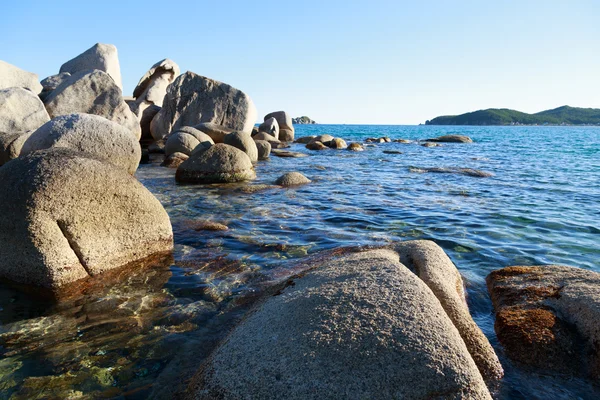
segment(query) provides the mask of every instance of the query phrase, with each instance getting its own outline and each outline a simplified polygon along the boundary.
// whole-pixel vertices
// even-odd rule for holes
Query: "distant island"
[[[306,116],[300,116],[302,117],[292,118],[292,123],[295,124],[317,124],[316,121],[315,121],[310,118]]]
[[[600,109],[588,108],[580,108],[567,106],[563,106],[555,109],[548,110],[532,114],[525,113],[509,109],[489,109],[476,111],[454,116],[440,116],[425,122],[426,125],[600,125]]]

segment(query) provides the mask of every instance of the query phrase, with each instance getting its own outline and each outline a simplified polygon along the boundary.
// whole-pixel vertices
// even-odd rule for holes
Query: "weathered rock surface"
[[[176,152],[172,154],[171,154],[165,158],[165,159],[161,164],[161,166],[171,168],[177,168],[185,161],[189,158],[189,155],[180,152]]]
[[[296,158],[307,157],[308,155],[303,153],[276,149],[272,149],[270,153],[278,157],[291,158]]]
[[[226,144],[218,143],[205,150],[192,153],[189,159],[179,166],[176,173],[176,179],[178,182],[191,183],[225,183],[236,182],[255,179],[256,175],[250,159],[246,153],[232,146]]]
[[[293,126],[292,119],[290,115],[283,111],[277,111],[266,115],[264,118],[264,122],[274,117],[277,121],[279,126],[279,135],[277,139],[284,142],[294,142],[294,133],[295,131]]]
[[[342,398],[373,399],[405,398],[410,399],[491,399],[488,390],[458,331],[429,287],[399,261],[398,253],[390,250],[373,250],[360,253],[318,259],[305,267],[312,270],[289,284],[257,306],[210,357],[195,378],[190,389],[196,399],[282,398],[291,399],[338,399]]]
[[[94,276],[110,269],[116,268],[152,255],[171,251],[173,247],[172,230],[168,215],[158,200],[134,178],[124,170],[102,160],[66,149],[52,149],[37,152],[11,161],[0,168],[0,182],[14,190],[0,192],[0,255],[0,276],[18,282],[52,288],[56,288],[89,276]]]
[[[259,133],[253,136],[253,138],[255,141],[260,140],[267,141],[272,144],[278,143],[282,143],[280,141],[273,136],[267,133],[263,132],[259,132]]]
[[[255,141],[256,145],[258,154],[258,160],[265,160],[269,158],[271,151],[271,145],[268,141],[262,140],[257,140]]]
[[[312,136],[308,136],[302,137],[299,138],[294,141],[295,143],[306,144],[310,143],[312,141],[318,137],[313,135]]]
[[[470,168],[448,167],[433,167],[429,168],[423,167],[409,167],[410,172],[423,173],[447,173],[463,175],[475,177],[490,177],[494,174],[484,171]]]
[[[458,143],[472,143],[473,141],[470,137],[462,135],[445,135],[435,138],[427,139],[428,142],[437,142]]]
[[[258,161],[258,150],[255,142],[249,133],[241,132],[234,132],[230,134],[225,136],[224,141],[225,144],[235,147],[241,150],[246,153],[252,162]]]
[[[50,76],[44,79],[40,82],[42,86],[42,91],[39,95],[40,98],[43,102],[50,92],[51,92],[55,89],[67,79],[72,75],[66,71],[62,73]]]
[[[13,87],[0,90],[0,136],[4,133],[22,133],[36,129],[45,123],[50,120],[50,118],[43,104],[36,94],[26,89],[19,87]]]
[[[546,266],[520,266],[508,267],[492,272],[487,278],[487,283],[496,314],[495,331],[509,358],[537,368],[598,379],[600,375],[600,274],[591,271],[565,266],[548,265]]]
[[[363,146],[359,143],[353,142],[354,143],[350,143],[350,144],[347,148],[347,150],[354,151],[364,151],[364,150]]]
[[[138,118],[130,109],[123,99],[121,90],[109,75],[99,70],[85,71],[75,73],[61,84],[46,97],[44,103],[48,112],[52,118],[62,115],[77,113],[84,113],[98,115],[127,127],[139,141],[141,134],[141,130]]]
[[[0,59],[0,89],[12,88],[13,87],[25,88],[37,95],[42,91],[42,86],[38,80],[38,75],[21,69]]]
[[[335,137],[331,135],[327,134],[323,134],[315,137],[314,141],[318,141],[324,143],[322,144],[326,144],[335,139]]]
[[[119,62],[117,49],[114,45],[108,44],[97,43],[89,49],[72,59],[63,64],[59,71],[60,73],[67,72],[73,75],[82,71],[99,70],[108,74],[113,80],[116,85],[122,90],[122,81]]]
[[[347,144],[343,139],[339,138],[334,138],[334,139],[328,142],[327,145],[329,148],[336,149],[345,149],[347,148]]]
[[[176,78],[174,82],[168,86],[161,110],[153,120],[152,133],[155,138],[160,139],[182,126],[195,126],[201,123],[210,123],[224,126],[234,131],[251,132],[257,117],[255,105],[247,94],[224,83],[204,77],[188,71]]]
[[[300,185],[312,182],[306,177],[302,174],[298,172],[290,172],[281,176],[276,180],[275,184],[286,187]]]
[[[30,131],[26,133],[0,134],[0,166],[4,165],[5,163],[20,156],[23,145],[25,142],[34,131]]]
[[[152,66],[139,81],[133,93],[135,100],[130,106],[135,113],[139,116],[143,116],[146,109],[154,105],[161,107],[162,105],[168,85],[171,84],[180,73],[179,66],[173,61],[169,59],[163,59]]]
[[[224,126],[212,123],[199,123],[193,127],[205,133],[211,137],[215,143],[223,143],[225,136],[235,131]]]
[[[310,150],[324,150],[328,148],[326,145],[319,141],[315,139],[306,145],[305,147]]]
[[[151,132],[151,123],[156,114],[160,111],[161,107],[157,105],[151,105],[146,108],[143,111],[138,117],[140,121],[141,135],[141,141],[143,145],[147,146],[154,141]]]
[[[494,381],[503,377],[503,369],[494,350],[486,337],[473,320],[467,305],[463,280],[458,270],[443,250],[434,242],[426,240],[415,240],[403,242],[393,247],[400,254],[400,261],[417,275],[433,292],[459,332],[479,370],[486,381]]]
[[[270,117],[272,118],[267,119],[258,127],[259,133],[262,132],[266,133],[272,136],[277,140],[278,140],[279,136],[279,125],[277,121],[274,117]]]
[[[100,159],[104,159],[114,165],[122,168],[133,175],[136,171],[141,158],[141,149],[138,142],[128,129],[121,125],[96,115],[86,114],[71,114],[57,117],[43,125],[32,134],[24,143],[21,154],[25,155],[38,150],[56,148],[64,148],[92,155]]]
[[[200,143],[207,142],[214,145],[212,138],[206,134],[192,127],[181,127],[180,129],[169,136],[165,144],[165,155],[168,156],[177,152],[189,155]]]

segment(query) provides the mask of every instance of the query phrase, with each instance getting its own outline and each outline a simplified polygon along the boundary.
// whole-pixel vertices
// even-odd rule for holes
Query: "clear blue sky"
[[[183,71],[189,70],[230,84],[248,93],[254,100],[261,116],[271,111],[285,109],[294,116],[307,115],[322,123],[416,124],[441,114],[453,114],[491,107],[505,107],[534,112],[563,105],[600,108],[600,0],[494,1],[312,1],[112,1],[92,2],[23,0],[3,3],[0,30],[0,59],[39,74],[40,78],[57,73],[62,64],[98,42],[115,44],[118,49],[126,96],[131,94],[138,80],[154,62],[167,57],[177,62]]]

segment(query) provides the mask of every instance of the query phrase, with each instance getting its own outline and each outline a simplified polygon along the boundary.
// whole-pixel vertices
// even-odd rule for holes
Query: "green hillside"
[[[454,116],[440,116],[430,120],[426,121],[426,125],[511,125],[515,124],[534,125],[544,125],[542,124],[557,125],[565,124],[570,125],[600,125],[600,109],[586,108],[580,108],[563,106],[555,109],[548,110],[533,114],[529,114],[509,109],[486,109]]]

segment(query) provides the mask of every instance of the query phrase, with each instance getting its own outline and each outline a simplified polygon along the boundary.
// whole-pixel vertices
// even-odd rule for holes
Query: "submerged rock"
[[[124,170],[98,159],[66,149],[53,149],[39,151],[11,161],[0,168],[0,180],[3,184],[19,190],[0,191],[0,254],[0,276],[17,282],[53,288],[57,288],[86,277],[95,275],[156,254],[171,251],[173,247],[173,235],[168,215],[158,200],[141,184]]]
[[[334,139],[330,141],[326,144],[329,148],[336,149],[345,149],[347,148],[347,144],[343,139],[339,138],[334,138]]]
[[[399,254],[390,250],[371,250],[366,252],[321,258],[303,267],[310,272],[297,279],[287,281],[274,296],[268,297],[236,327],[230,335],[205,363],[191,384],[190,391],[195,399],[237,399],[241,398],[334,399],[351,397],[371,399],[408,398],[412,399],[449,398],[492,399],[483,379],[457,330],[430,288],[399,261]]]
[[[272,149],[270,153],[278,157],[293,158],[307,157],[309,155],[302,153],[283,150],[277,149]]]
[[[354,143],[350,143],[350,144],[347,148],[347,150],[354,151],[364,151],[364,150],[363,146],[359,143],[353,142]]]
[[[324,150],[328,148],[326,145],[319,141],[318,141],[315,139],[306,145],[305,147],[310,150]]]
[[[42,91],[42,86],[38,80],[38,75],[21,69],[0,59],[0,89],[5,89],[15,87],[27,89],[34,93],[36,95]]]
[[[427,139],[428,142],[437,142],[458,143],[472,143],[473,141],[470,137],[462,135],[445,135],[435,138]]]
[[[475,177],[490,177],[494,175],[488,172],[470,168],[446,167],[434,167],[430,168],[420,167],[409,167],[409,172],[424,173],[448,173],[457,174]]]
[[[403,139],[396,139],[392,141],[398,143],[407,144],[412,143],[412,141],[411,140]]]
[[[34,130],[50,120],[48,113],[38,96],[29,90],[19,87],[14,87],[0,90],[0,135],[7,133],[23,133]]]
[[[113,80],[116,85],[122,90],[123,89],[117,49],[114,45],[108,44],[97,43],[89,49],[72,59],[63,64],[60,69],[59,73],[67,72],[73,74],[84,71],[100,70],[108,74]]]
[[[256,175],[250,159],[246,153],[232,146],[218,143],[205,150],[192,153],[189,159],[180,165],[176,173],[176,179],[178,182],[191,183],[229,183],[255,179]]]
[[[400,151],[394,150],[384,150],[383,153],[386,154],[404,154]]]
[[[524,267],[520,266],[508,267],[492,272],[487,278],[487,284],[496,314],[495,331],[509,358],[537,368],[597,379],[600,377],[600,273],[567,266],[548,265]]]
[[[300,185],[312,182],[302,174],[298,172],[290,172],[281,176],[276,180],[275,184],[286,187]]]

